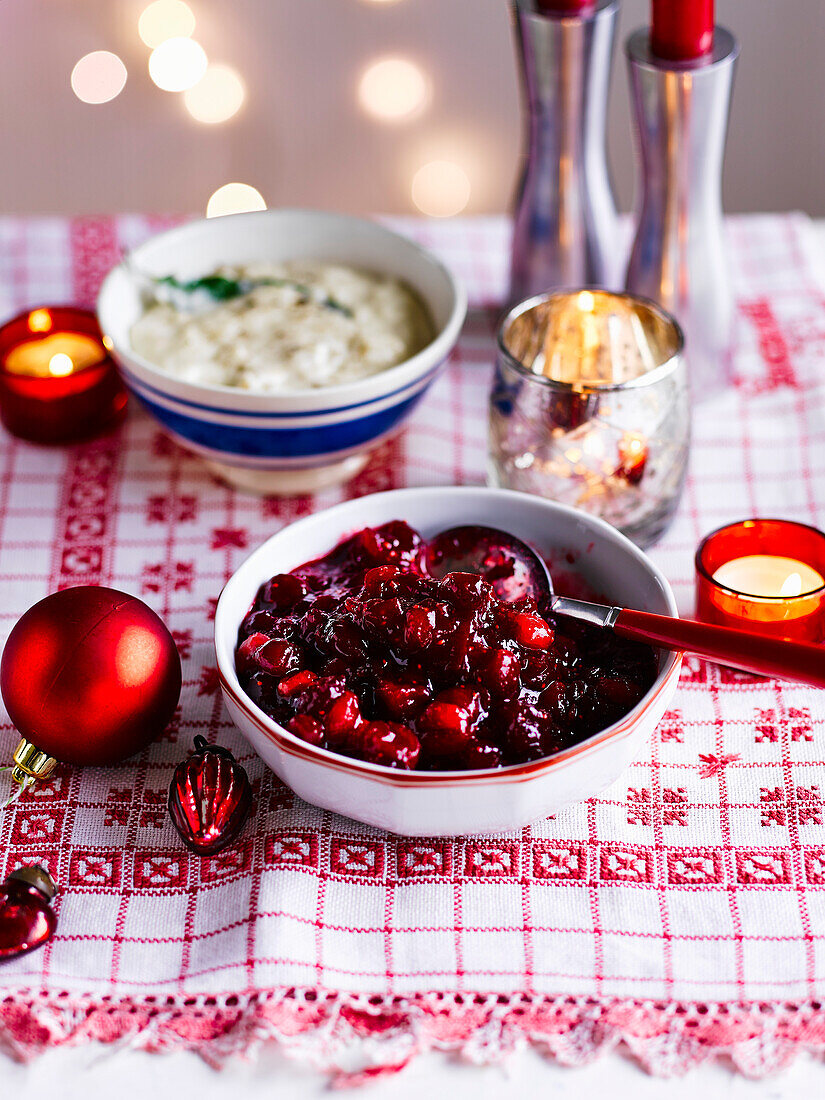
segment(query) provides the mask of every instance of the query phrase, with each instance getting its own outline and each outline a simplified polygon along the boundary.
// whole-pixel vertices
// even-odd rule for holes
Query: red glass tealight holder
[[[755,633],[801,641],[818,642],[825,640],[825,533],[811,526],[790,521],[771,519],[749,519],[717,529],[703,540],[696,553],[696,616],[707,622],[749,630]]]
[[[10,433],[24,439],[45,444],[68,443],[88,438],[114,425],[125,411],[127,396],[94,313],[70,305],[27,310],[0,327],[0,418]]]

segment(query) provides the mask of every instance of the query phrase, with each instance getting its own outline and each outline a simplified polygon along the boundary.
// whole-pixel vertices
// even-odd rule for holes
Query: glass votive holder
[[[806,524],[776,519],[749,519],[725,526],[711,533],[700,543],[695,556],[696,595],[696,616],[706,622],[745,629],[761,634],[801,641],[818,642],[825,640],[825,533]]]
[[[27,310],[0,326],[0,418],[8,431],[22,439],[43,444],[63,444],[87,439],[113,426],[125,412],[127,395],[96,317],[92,311],[70,306],[50,306]]]
[[[678,505],[684,484],[690,440],[690,408],[681,330],[674,319],[651,300],[593,289],[540,295],[519,304],[507,315],[499,328],[496,367],[490,401],[489,443],[490,483],[572,505],[609,522],[642,547],[655,542],[668,525]]]

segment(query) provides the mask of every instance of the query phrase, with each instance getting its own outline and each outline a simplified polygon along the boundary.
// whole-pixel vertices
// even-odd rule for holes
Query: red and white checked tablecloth
[[[168,732],[137,759],[106,769],[64,768],[0,815],[0,872],[41,860],[59,883],[57,935],[45,949],[0,968],[0,1041],[19,1058],[63,1042],[123,1040],[152,1050],[184,1045],[216,1059],[271,1037],[334,1070],[372,1074],[398,1068],[423,1048],[454,1048],[486,1061],[530,1040],[574,1064],[624,1040],[653,1072],[679,1072],[709,1054],[728,1052],[745,1072],[766,1073],[803,1048],[825,1049],[825,782],[825,695],[812,689],[747,677],[689,659],[674,703],[645,754],[600,796],[509,836],[425,840],[395,838],[301,803],[251,753],[223,713],[212,644],[212,614],[221,586],[248,552],[286,522],[338,499],[404,485],[483,482],[492,322],[506,267],[507,227],[503,219],[403,224],[442,256],[467,283],[476,307],[451,364],[400,439],[389,444],[346,490],[284,501],[239,495],[222,486],[135,409],[118,434],[69,449],[44,449],[0,437],[0,617],[4,633],[33,602],[60,587],[99,582],[132,592],[154,606],[174,633],[185,666],[181,706]],[[692,608],[692,555],[701,535],[727,521],[756,514],[825,521],[825,297],[808,261],[810,223],[794,217],[744,217],[730,222],[741,321],[736,388],[697,411],[690,477],[678,518],[654,557],[672,581],[684,612]],[[101,277],[119,255],[162,224],[145,218],[0,220],[0,310],[65,300],[91,304]],[[184,851],[166,816],[169,775],[198,732],[231,747],[249,771],[256,795],[256,811],[239,846],[203,859]],[[1,754],[9,759],[16,735],[5,721]]]

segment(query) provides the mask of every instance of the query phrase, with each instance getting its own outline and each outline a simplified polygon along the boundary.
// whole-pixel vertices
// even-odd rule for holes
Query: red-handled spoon
[[[528,596],[554,613],[571,617],[608,629],[628,639],[671,650],[683,650],[751,673],[807,683],[817,687],[825,687],[825,646],[772,638],[742,630],[556,596],[553,592],[552,580],[546,564],[525,542],[503,531],[485,526],[466,526],[452,528],[434,537],[426,547],[425,566],[436,579],[454,571],[475,572],[490,581],[500,599],[508,602]]]

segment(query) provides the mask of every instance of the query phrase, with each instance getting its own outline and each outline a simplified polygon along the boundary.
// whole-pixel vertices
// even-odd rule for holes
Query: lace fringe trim
[[[475,1064],[495,1063],[530,1043],[567,1067],[584,1065],[624,1042],[643,1068],[657,1076],[681,1075],[705,1060],[725,1054],[744,1076],[761,1077],[784,1068],[802,1051],[825,1054],[825,1006],[818,1002],[782,1003],[770,1002],[690,1003],[521,995],[434,993],[399,998],[292,989],[246,995],[145,997],[132,999],[22,990],[0,998],[0,1050],[24,1062],[53,1047],[95,1041],[154,1052],[191,1049],[217,1068],[232,1055],[250,1056],[261,1043],[277,1040],[290,1055],[308,1062],[330,1075],[337,1086],[354,1086],[401,1070],[419,1054],[431,1050],[458,1052]]]

